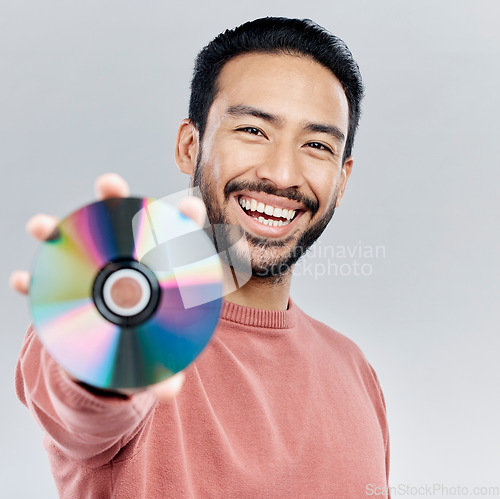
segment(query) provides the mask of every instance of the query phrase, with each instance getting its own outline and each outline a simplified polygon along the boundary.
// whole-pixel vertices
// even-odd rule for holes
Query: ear
[[[198,152],[199,138],[198,130],[189,119],[184,119],[181,123],[177,133],[175,152],[175,160],[177,165],[181,172],[192,175],[194,171]]]
[[[336,208],[340,206],[344,193],[347,181],[352,171],[353,163],[353,157],[349,156],[346,160],[342,168],[341,177],[339,184],[336,204]]]

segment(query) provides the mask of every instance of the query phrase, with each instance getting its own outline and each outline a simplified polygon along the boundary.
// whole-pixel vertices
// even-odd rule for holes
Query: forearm
[[[93,389],[73,381],[64,371],[48,354],[42,346],[31,324],[27,332],[17,366],[16,375],[16,391],[21,402],[26,405],[40,426],[54,441],[59,448],[74,459],[89,460],[89,465],[98,465],[108,461],[131,439],[154,408],[156,401],[150,393],[142,392],[132,396],[116,395]]]

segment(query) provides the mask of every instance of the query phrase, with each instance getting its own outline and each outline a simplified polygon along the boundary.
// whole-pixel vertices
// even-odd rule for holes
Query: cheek
[[[261,147],[257,147],[239,143],[237,144],[231,141],[227,141],[219,144],[214,144],[210,151],[205,156],[205,163],[209,165],[219,182],[227,183],[230,180],[241,176],[249,172],[255,168],[265,160],[265,148]]]
[[[338,194],[340,183],[340,179],[336,179],[336,181],[331,183],[329,187],[329,190],[327,191],[328,205],[331,205],[335,200]]]
[[[322,216],[331,206],[335,201],[339,188],[341,178],[338,172],[330,170],[320,175],[316,169],[316,173],[308,175],[307,182],[311,190],[313,195],[319,203],[319,210],[316,216]]]

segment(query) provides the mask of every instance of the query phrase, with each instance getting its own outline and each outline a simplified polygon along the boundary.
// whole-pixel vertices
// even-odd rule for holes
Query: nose
[[[268,153],[263,159],[262,163],[257,167],[256,172],[257,177],[263,180],[266,180],[274,184],[277,189],[300,188],[304,183],[303,169],[301,163],[298,150],[291,144],[282,140],[280,143],[270,144],[268,149]]]

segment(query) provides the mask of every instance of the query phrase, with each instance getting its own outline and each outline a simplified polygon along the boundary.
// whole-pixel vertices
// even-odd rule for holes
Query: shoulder
[[[338,363],[351,372],[356,375],[371,392],[375,393],[383,400],[383,396],[378,378],[374,369],[365,356],[362,350],[355,342],[345,335],[322,322],[313,318],[301,310],[297,306],[298,327],[310,338],[313,331],[314,335],[327,351],[332,360]]]
[[[309,332],[314,331],[317,336],[327,343],[337,351],[343,354],[363,362],[367,362],[363,352],[355,342],[343,334],[322,322],[312,317],[297,307],[298,324],[301,329]]]

